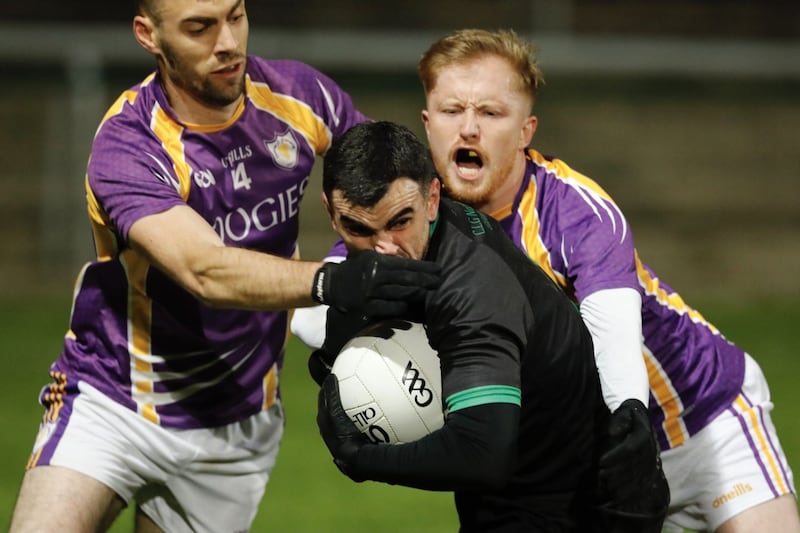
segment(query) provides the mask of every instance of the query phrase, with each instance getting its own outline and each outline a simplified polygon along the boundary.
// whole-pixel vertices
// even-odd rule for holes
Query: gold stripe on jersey
[[[779,489],[780,495],[784,495],[790,493],[785,483],[780,469],[778,465],[780,461],[774,454],[768,443],[764,433],[763,427],[754,409],[740,394],[736,399],[734,404],[741,416],[749,421],[749,425],[755,435],[755,439],[757,444],[757,451],[767,462],[772,479],[776,481]]]
[[[678,446],[689,437],[681,418],[684,407],[667,374],[661,369],[656,360],[650,353],[646,353],[645,360],[647,364],[650,383],[650,387],[665,418],[663,427],[671,447]],[[695,323],[702,324],[716,335],[720,332],[697,311],[687,305],[678,293],[669,293],[661,287],[659,279],[652,277],[642,264],[637,252],[635,252],[637,275],[646,295],[654,297],[659,304],[667,307],[679,314],[686,315]]]
[[[73,287],[73,293],[70,312],[70,325],[71,325],[77,297],[79,296],[82,287],[85,274],[91,265],[91,263],[85,263],[76,277]],[[78,338],[70,327],[65,335],[65,338],[70,339],[74,341]]]
[[[538,165],[544,167],[557,178],[561,180],[573,180],[583,187],[592,191],[609,202],[614,203],[608,193],[594,181],[570,167],[565,163],[558,159],[548,160],[542,154],[535,150],[529,148],[528,154],[533,161]]]
[[[538,213],[535,207],[537,185],[535,180],[529,180],[527,191],[524,193],[520,203],[519,210],[524,213],[533,213],[533,217],[520,217],[523,224],[521,235],[521,243],[527,255],[537,264],[542,268],[547,275],[563,288],[566,288],[567,284],[565,278],[552,269],[549,250],[545,247],[540,235],[540,225]]]
[[[681,445],[689,438],[689,433],[681,417],[684,407],[678,394],[672,385],[666,373],[650,350],[644,347],[643,355],[646,366],[651,391],[664,415],[662,427],[671,448]]]
[[[660,304],[668,307],[681,315],[686,314],[695,324],[701,324],[708,328],[713,334],[719,335],[718,329],[710,323],[696,310],[688,306],[679,294],[673,292],[668,294],[660,285],[660,280],[651,276],[649,272],[645,269],[636,251],[635,257],[637,273],[640,283],[643,287],[646,294],[655,297]]]
[[[267,84],[253,82],[248,76],[246,80],[247,95],[252,103],[259,108],[272,114],[281,120],[289,124],[292,128],[305,137],[317,155],[323,154],[331,144],[332,134],[324,123],[307,104],[288,96],[274,93]]]
[[[182,135],[184,127],[172,120],[166,112],[159,105],[155,105],[151,113],[151,119],[150,128],[161,142],[171,161],[179,184],[178,192],[184,200],[188,199],[191,183],[191,171],[190,166],[186,160]]]
[[[105,212],[100,206],[90,185],[88,173],[85,177],[85,188],[87,199],[87,207],[98,261],[108,261],[117,255],[119,251],[119,244],[115,235],[111,228],[110,220]],[[132,105],[138,96],[138,91],[130,89],[123,92],[109,108],[98,126],[97,132],[106,121],[122,112],[126,103]],[[155,77],[155,73],[151,73],[142,83],[142,87],[148,85]]]
[[[103,124],[109,119],[122,112],[125,104],[133,104],[138,96],[138,90],[129,89],[122,92],[115,102],[109,107],[102,119],[96,131],[99,131]],[[140,85],[143,86],[149,85],[155,77],[155,72],[153,72],[144,79]]]
[[[276,362],[271,367],[264,378],[263,385],[263,409],[269,409],[275,402],[277,397],[278,383],[279,380],[278,375],[278,367]]]
[[[141,396],[153,392],[153,381],[144,377],[153,370],[149,357],[151,350],[152,302],[145,289],[146,279],[150,264],[134,250],[126,249],[120,255],[120,260],[126,271],[126,275],[129,281],[128,288],[128,345],[131,369],[131,391],[132,397],[137,404],[138,412],[145,418],[157,424],[160,418],[151,404],[141,402]]]
[[[138,92],[134,90],[125,90],[108,109],[100,122],[100,127],[106,121],[121,112],[126,104],[133,104],[138,96]],[[99,126],[97,132],[100,129]]]
[[[105,211],[101,208],[97,199],[89,184],[88,173],[85,178],[85,186],[87,201],[87,208],[98,261],[108,261],[115,257],[119,251],[119,245],[115,234],[111,229],[111,223]]]
[[[132,398],[136,401],[138,412],[146,419],[158,424],[160,419],[153,402],[142,402],[142,396],[151,397],[154,389],[154,382],[146,376],[153,374],[153,368],[149,356],[151,352],[152,312],[152,301],[146,292],[146,279],[150,264],[134,250],[125,250],[120,255],[121,262],[125,267],[129,283],[128,306],[128,324],[129,354],[131,361]],[[152,108],[150,127],[169,157],[178,182],[178,192],[185,201],[188,197],[191,185],[189,165],[186,160],[182,135],[185,128],[174,121],[158,104]]]

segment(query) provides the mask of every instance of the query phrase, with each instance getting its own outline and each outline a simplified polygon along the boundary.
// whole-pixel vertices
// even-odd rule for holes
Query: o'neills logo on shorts
[[[738,483],[734,485],[734,489],[715,499],[712,504],[713,507],[716,508],[737,497],[747,493],[752,492],[753,488],[749,483]]]

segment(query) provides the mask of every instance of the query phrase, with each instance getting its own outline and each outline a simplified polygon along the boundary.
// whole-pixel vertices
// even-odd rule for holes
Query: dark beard
[[[162,50],[165,63],[163,75],[168,76],[174,85],[187,92],[195,99],[210,107],[224,107],[237,101],[244,91],[244,74],[233,84],[220,88],[213,86],[208,79],[201,79],[194,76],[190,69],[186,68],[169,44],[162,43]]]

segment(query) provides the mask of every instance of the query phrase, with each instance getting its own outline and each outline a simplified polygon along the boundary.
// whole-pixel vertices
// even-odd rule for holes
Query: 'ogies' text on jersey
[[[272,61],[248,57],[244,99],[229,121],[214,126],[182,124],[172,112],[155,73],[122,94],[105,115],[95,137],[86,182],[89,214],[98,258],[83,269],[77,281],[70,327],[62,354],[52,369],[69,387],[84,379],[111,398],[160,425],[181,428],[218,426],[245,418],[275,402],[287,331],[287,313],[213,309],[200,303],[126,244],[128,231],[136,220],[186,203],[200,214],[226,244],[290,258],[297,256],[298,211],[316,155],[324,154],[333,139],[366,117],[354,109],[350,97],[325,75],[295,61]]]

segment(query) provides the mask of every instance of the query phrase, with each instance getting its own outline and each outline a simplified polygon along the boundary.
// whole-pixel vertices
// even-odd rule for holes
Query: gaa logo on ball
[[[331,371],[337,376],[342,406],[357,427],[375,443],[402,443],[415,441],[441,427],[444,422],[441,393],[441,373],[438,355],[429,345],[427,335],[422,324],[399,320],[391,320],[372,325],[348,342],[337,357]]]

